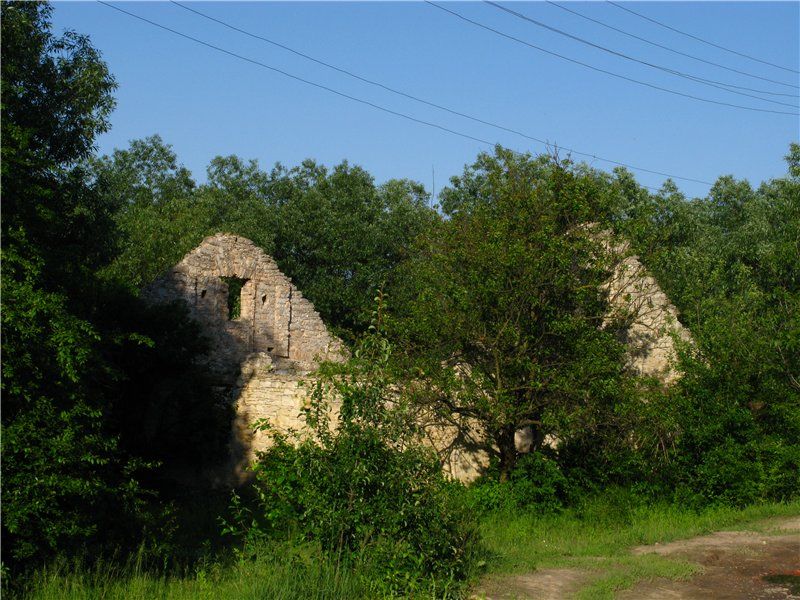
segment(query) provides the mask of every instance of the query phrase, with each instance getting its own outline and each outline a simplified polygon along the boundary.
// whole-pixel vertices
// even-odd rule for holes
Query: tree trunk
[[[515,466],[517,458],[517,453],[515,443],[515,428],[511,425],[506,425],[498,433],[496,441],[500,455],[500,462],[499,466],[500,474],[500,482],[507,482]]]

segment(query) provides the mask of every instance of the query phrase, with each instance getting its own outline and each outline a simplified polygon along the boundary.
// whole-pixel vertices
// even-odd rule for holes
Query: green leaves
[[[93,177],[108,203],[116,205],[120,253],[103,275],[137,290],[160,275],[208,235],[226,231],[249,238],[275,258],[281,268],[314,304],[330,328],[351,341],[367,328],[373,292],[392,276],[394,268],[407,254],[411,242],[437,215],[427,204],[428,196],[421,185],[407,180],[391,180],[378,187],[367,172],[344,162],[330,170],[309,160],[291,170],[277,164],[270,172],[262,171],[255,160],[247,162],[235,156],[215,157],[208,168],[208,183],[197,188],[170,148],[157,136],[132,142],[131,147],[90,163]]]
[[[648,207],[622,226],[674,304],[679,308],[681,321],[690,328],[698,350],[683,357],[682,369],[686,372],[672,398],[682,409],[674,415],[680,433],[670,454],[675,467],[662,473],[683,483],[698,501],[749,502],[759,499],[787,498],[787,473],[798,473],[792,465],[800,449],[800,388],[795,383],[800,367],[800,260],[800,187],[792,172],[795,147],[788,154],[790,177],[765,182],[757,189],[732,177],[720,177],[706,198],[688,201],[677,196],[650,196]],[[795,474],[795,488],[800,487]]]
[[[283,538],[288,530],[304,540],[318,542],[327,553],[346,563],[367,559],[374,570],[379,594],[413,594],[437,583],[463,580],[471,564],[471,554],[476,544],[476,530],[456,498],[456,487],[446,482],[433,452],[416,444],[414,425],[403,409],[403,401],[389,370],[390,344],[377,333],[366,335],[350,363],[325,377],[315,389],[310,407],[306,411],[306,422],[310,430],[289,437],[273,431],[273,444],[259,455],[254,468],[255,504],[248,508],[234,495],[231,508],[233,521],[225,524],[225,530],[245,540],[245,554],[252,545]],[[331,401],[339,403],[338,414],[331,411]],[[267,424],[260,424],[261,431],[270,429]]]
[[[516,459],[512,432],[531,423],[540,430],[548,412],[578,409],[583,404],[586,390],[602,391],[595,381],[620,377],[621,346],[600,327],[607,308],[599,288],[609,273],[610,263],[599,244],[600,223],[607,218],[610,203],[593,177],[572,169],[569,164],[523,156],[498,148],[494,156],[483,155],[442,193],[443,205],[451,218],[434,224],[417,242],[411,257],[402,267],[395,296],[398,314],[393,326],[411,360],[419,362],[425,372],[447,379],[446,371],[457,363],[466,367],[462,388],[438,399],[449,411],[477,418],[486,431],[485,450],[501,459],[501,468],[507,475]]]
[[[70,32],[57,39],[50,31],[48,3],[2,3],[2,189],[3,194],[2,249],[3,425],[2,446],[3,562],[15,572],[59,552],[68,555],[102,547],[142,541],[142,530],[154,518],[141,482],[144,471],[152,471],[153,463],[144,463],[138,440],[147,440],[149,458],[162,459],[166,432],[175,445],[184,445],[189,435],[163,415],[187,400],[179,391],[165,392],[163,369],[168,356],[173,377],[188,374],[199,349],[196,330],[184,338],[186,318],[164,319],[154,331],[148,330],[156,318],[134,297],[99,279],[96,273],[116,256],[118,228],[112,217],[120,204],[112,188],[89,172],[86,164],[97,134],[105,130],[113,101],[114,80],[86,37]],[[203,449],[215,448],[203,419],[215,418],[214,411],[197,411],[205,417],[184,419]],[[201,392],[202,377],[192,377],[189,384],[174,387],[186,394]],[[148,426],[163,437],[145,434],[141,413],[148,413]],[[155,163],[158,153],[146,155],[136,168]],[[142,185],[161,184],[153,176]]]

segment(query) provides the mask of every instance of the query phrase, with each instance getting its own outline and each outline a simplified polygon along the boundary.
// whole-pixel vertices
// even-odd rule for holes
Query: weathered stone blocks
[[[206,239],[167,273],[143,290],[143,297],[154,303],[184,301],[211,341],[212,350],[207,359],[209,370],[216,378],[221,400],[234,403],[236,415],[232,427],[230,463],[224,467],[221,479],[230,482],[245,479],[247,466],[270,442],[270,435],[253,429],[253,423],[266,419],[278,432],[304,429],[303,409],[309,402],[314,384],[313,373],[322,361],[344,361],[347,354],[341,341],[330,333],[314,307],[279,269],[275,261],[246,238],[219,233]],[[623,334],[628,347],[628,366],[638,374],[655,377],[668,384],[680,375],[674,368],[675,344],[672,336],[689,341],[689,334],[677,319],[677,312],[635,256],[628,255],[625,244],[615,246],[619,256],[612,276],[605,286],[613,312],[628,318]],[[446,422],[421,412],[419,420],[425,443],[431,445],[440,457],[444,470],[453,477],[465,481],[476,479],[488,465],[489,455],[479,447],[482,435],[479,424],[455,419]],[[231,314],[227,278],[236,278],[241,284],[238,315]],[[515,438],[519,452],[528,451],[533,443],[530,431],[520,430]],[[335,418],[337,405],[333,402],[331,418]]]

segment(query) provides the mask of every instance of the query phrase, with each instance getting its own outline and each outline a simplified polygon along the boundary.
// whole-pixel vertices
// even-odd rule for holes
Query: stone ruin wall
[[[218,234],[207,238],[172,269],[144,290],[143,297],[154,304],[183,300],[210,340],[212,349],[207,359],[210,372],[216,377],[220,394],[236,408],[232,426],[230,463],[214,478],[226,482],[242,481],[257,451],[268,447],[269,434],[253,431],[252,423],[265,418],[279,431],[303,430],[302,409],[308,405],[313,387],[313,373],[321,360],[343,362],[347,355],[341,340],[331,335],[313,306],[279,269],[273,259],[247,239],[231,235]],[[628,347],[628,366],[638,374],[655,377],[668,384],[679,376],[674,367],[675,350],[673,336],[689,341],[689,334],[677,319],[677,312],[635,256],[628,256],[622,246],[619,261],[606,287],[612,309],[629,315],[629,323],[623,335]],[[468,422],[444,423],[432,414],[420,413],[419,419],[425,442],[438,451],[445,473],[463,481],[475,480],[489,464],[488,454],[476,447],[481,434],[478,424]],[[228,300],[228,285],[223,278],[242,279],[240,315],[230,319]],[[517,450],[528,451],[533,443],[532,431],[523,429],[516,433]]]
[[[342,342],[330,334],[314,307],[279,269],[275,261],[248,239],[232,235],[218,234],[207,238],[168,272],[143,290],[142,296],[151,303],[166,303],[181,299],[187,305],[190,315],[199,322],[204,334],[210,341],[211,350],[206,360],[222,401],[234,403],[235,411],[231,441],[231,462],[214,478],[226,481],[240,480],[256,451],[265,447],[268,439],[265,434],[252,432],[252,423],[265,418],[281,430],[302,429],[301,409],[308,401],[309,388],[300,384],[322,361],[343,361],[347,355]],[[236,278],[241,285],[239,315],[231,319],[228,278]]]
[[[213,348],[208,361],[217,372],[237,370],[247,357],[254,354],[268,355],[276,370],[296,371],[313,369],[319,360],[341,360],[342,342],[330,334],[313,306],[279,269],[275,261],[249,240],[237,236],[218,234],[207,238],[167,273],[145,289],[142,296],[155,303],[184,300],[192,316],[200,323]],[[228,285],[223,278],[242,279],[239,317],[229,318],[228,300],[229,296]]]
[[[620,316],[628,323],[620,332],[620,336],[627,348],[627,368],[639,376],[656,378],[668,386],[681,376],[676,367],[676,341],[690,343],[692,339],[688,330],[679,322],[677,310],[660,287],[657,281],[647,271],[637,256],[630,254],[627,244],[617,244],[613,249],[615,264],[611,277],[603,287],[607,292],[612,315]]]

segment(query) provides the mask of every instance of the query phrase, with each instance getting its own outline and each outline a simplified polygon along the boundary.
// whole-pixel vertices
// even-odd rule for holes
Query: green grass
[[[376,596],[368,578],[358,573],[358,569],[345,568],[323,557],[313,547],[293,546],[280,549],[263,550],[229,564],[217,563],[201,566],[182,576],[171,575],[158,576],[134,563],[122,567],[104,563],[87,568],[79,564],[56,564],[38,572],[28,585],[23,597],[39,600],[69,599],[74,600],[148,600],[161,598],[179,600],[228,599],[274,599],[278,600],[344,598],[372,598]]]
[[[800,503],[759,505],[741,509],[717,507],[696,511],[674,505],[631,506],[623,498],[612,495],[587,501],[581,506],[556,515],[516,514],[498,514],[483,521],[481,531],[487,553],[487,567],[492,578],[504,575],[531,572],[538,569],[568,567],[584,569],[589,572],[588,583],[576,596],[583,599],[614,598],[614,592],[631,587],[638,581],[658,578],[685,579],[698,572],[701,567],[688,562],[650,554],[634,556],[629,552],[634,546],[668,542],[673,540],[701,535],[720,529],[736,529],[765,518],[800,514]]]
[[[629,552],[632,547],[700,535],[724,528],[749,527],[755,520],[800,514],[800,503],[759,505],[743,509],[709,508],[698,512],[673,505],[632,506],[623,495],[610,493],[559,514],[543,515],[533,513],[497,514],[486,517],[481,522],[487,573],[493,578],[547,568],[570,567],[587,571],[587,583],[576,595],[580,600],[613,598],[615,593],[640,581],[661,577],[680,579],[692,576],[700,567],[688,562],[650,554],[635,556]],[[375,599],[384,595],[377,576],[370,568],[367,557],[358,564],[341,565],[313,544],[287,543],[269,545],[244,555],[196,562],[193,568],[181,574],[157,575],[134,558],[126,564],[100,563],[90,568],[74,563],[57,562],[37,572],[26,584],[22,596],[34,600],[72,599],[76,600],[225,599]],[[465,588],[449,584],[433,584],[418,591],[414,598],[459,597]]]
[[[369,600],[387,597],[388,593],[381,576],[372,569],[368,561],[345,565],[320,551],[317,545],[286,542],[262,547],[239,556],[231,562],[213,561],[195,566],[192,571],[181,574],[158,575],[135,560],[123,565],[102,562],[90,568],[81,563],[58,562],[36,572],[15,595],[33,600],[149,600],[153,599],[186,600],[267,600],[319,600],[338,599]],[[453,598],[463,596],[463,584],[433,581],[421,583],[413,598]]]

